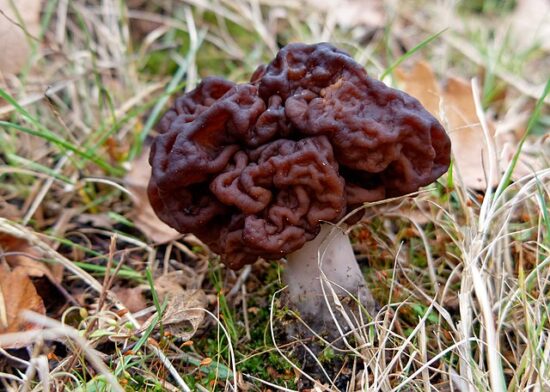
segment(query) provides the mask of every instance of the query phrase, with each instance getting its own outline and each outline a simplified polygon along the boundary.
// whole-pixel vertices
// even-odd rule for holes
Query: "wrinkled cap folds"
[[[181,232],[192,232],[212,248],[230,268],[237,269],[261,257],[276,259],[294,251],[317,235],[321,221],[336,222],[361,203],[407,194],[434,181],[448,170],[450,159],[450,141],[440,123],[414,98],[367,76],[366,71],[347,54],[326,43],[313,45],[291,44],[281,49],[274,60],[266,66],[260,66],[253,75],[250,83],[236,84],[217,77],[205,78],[196,89],[178,98],[158,124],[159,134],[153,142],[150,158],[152,174],[148,190],[150,201],[157,215],[166,223]]]

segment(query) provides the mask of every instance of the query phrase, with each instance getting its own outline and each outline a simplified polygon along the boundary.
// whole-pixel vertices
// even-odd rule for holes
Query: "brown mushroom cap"
[[[260,258],[279,258],[298,249],[318,233],[320,221],[336,222],[352,208],[362,203],[410,193],[434,181],[448,169],[450,158],[450,141],[441,125],[416,99],[367,76],[366,71],[347,54],[325,43],[315,45],[291,44],[283,48],[269,65],[259,67],[252,77],[251,83],[235,84],[219,78],[206,78],[195,90],[180,97],[160,121],[150,157],[152,173],[148,191],[152,206],[161,219],[180,232],[192,232],[208,244],[230,268],[237,269]]]

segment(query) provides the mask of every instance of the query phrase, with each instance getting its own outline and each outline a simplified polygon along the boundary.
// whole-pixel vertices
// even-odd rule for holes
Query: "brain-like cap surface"
[[[152,173],[148,191],[151,204],[159,217],[180,232],[192,232],[210,246],[230,268],[237,269],[261,257],[276,259],[294,251],[317,235],[321,221],[336,222],[353,208],[363,203],[406,194],[434,181],[448,169],[450,158],[450,141],[441,125],[416,99],[367,76],[366,71],[347,54],[326,43],[313,45],[291,44],[281,49],[274,60],[266,66],[260,66],[253,75],[250,83],[237,84],[215,77],[205,78],[196,89],[178,98],[158,124],[159,134],[153,142],[150,158]]]

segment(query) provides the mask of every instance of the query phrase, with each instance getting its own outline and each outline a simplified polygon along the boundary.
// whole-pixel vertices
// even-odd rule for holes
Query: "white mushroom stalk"
[[[287,299],[299,313],[301,318],[314,330],[325,329],[332,323],[347,320],[354,320],[358,315],[358,309],[362,308],[373,316],[375,303],[367,286],[363,275],[357,263],[348,235],[340,227],[323,223],[319,234],[312,240],[306,243],[303,247],[287,256],[287,265],[284,272],[283,278],[288,287],[288,294]],[[352,326],[342,325],[332,326],[340,330],[347,330]],[[343,317],[342,312],[346,312],[347,316]],[[337,298],[343,301],[335,300]]]

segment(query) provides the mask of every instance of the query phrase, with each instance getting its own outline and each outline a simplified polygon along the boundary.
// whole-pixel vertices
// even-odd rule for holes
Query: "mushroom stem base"
[[[359,324],[361,309],[374,316],[376,304],[367,286],[356,260],[349,238],[341,228],[327,224],[322,224],[320,234],[313,240],[308,242],[300,249],[287,256],[288,262],[283,275],[284,281],[288,286],[287,301],[300,315],[310,328],[319,333],[328,332],[330,336],[338,331],[347,331]],[[339,327],[335,328],[337,322]]]

